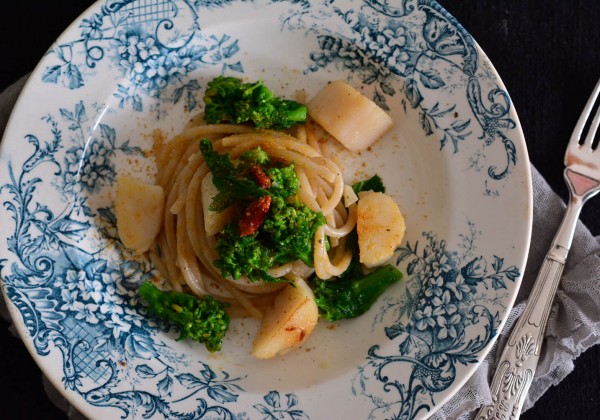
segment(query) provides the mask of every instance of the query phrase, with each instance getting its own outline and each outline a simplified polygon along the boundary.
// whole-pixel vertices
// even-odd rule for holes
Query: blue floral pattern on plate
[[[346,412],[371,418],[422,418],[457,391],[457,384],[471,373],[491,345],[515,296],[526,257],[530,219],[527,155],[508,94],[471,37],[440,5],[430,0],[377,1],[242,1],[108,0],[90,9],[50,50],[29,82],[48,102],[34,109],[40,119],[26,126],[21,105],[3,140],[2,158],[7,163],[0,174],[0,194],[5,208],[0,247],[3,291],[12,303],[11,312],[35,357],[77,406],[90,417],[225,418],[321,418]],[[270,70],[303,88],[306,80],[329,80],[333,75],[359,86],[404,125],[415,148],[408,165],[431,161],[435,176],[416,177],[423,165],[398,170],[397,137],[383,140],[366,159],[372,170],[382,158],[386,183],[399,184],[399,179],[407,179],[398,195],[410,227],[405,244],[396,253],[396,263],[406,273],[402,286],[389,292],[359,321],[336,323],[340,335],[371,330],[342,369],[327,369],[318,343],[280,363],[294,375],[303,376],[297,369],[308,359],[321,376],[287,384],[285,376],[269,379],[266,366],[247,361],[233,339],[224,345],[224,356],[209,355],[200,347],[175,342],[176,332],[147,315],[137,299],[136,287],[156,274],[149,260],[131,255],[118,240],[111,190],[116,178],[134,162],[148,162],[148,143],[135,134],[152,131],[140,123],[171,130],[197,109],[208,75],[227,74],[252,78],[268,77]],[[268,18],[268,26],[299,48],[279,66],[264,63],[257,26],[241,27],[259,12]],[[438,215],[436,201],[416,194],[427,190],[447,203]],[[451,193],[444,184],[466,183],[463,189]],[[495,224],[511,220],[503,234]],[[24,103],[32,102],[32,87],[24,95]],[[337,332],[323,328],[323,341]],[[106,97],[101,97],[95,86],[106,87]],[[232,350],[235,362],[225,354]]]
[[[166,0],[141,2],[132,0],[116,0],[107,2],[100,10],[81,20],[79,38],[64,43],[60,42],[50,51],[51,58],[43,71],[42,80],[47,83],[56,83],[71,89],[78,89],[84,86],[88,79],[97,75],[95,70],[100,61],[111,60],[128,82],[118,84],[118,91],[114,94],[119,100],[119,106],[137,111],[143,111],[145,96],[152,100],[152,106],[158,107],[161,101],[174,102],[184,101],[190,111],[197,107],[196,93],[200,88],[196,80],[189,80],[189,75],[197,69],[206,66],[220,66],[222,70],[243,71],[241,61],[234,59],[239,50],[236,40],[225,34],[221,36],[205,36],[197,24],[197,11],[201,2],[174,1]],[[166,86],[175,86],[173,93],[165,97]],[[85,59],[79,58],[82,53]]]

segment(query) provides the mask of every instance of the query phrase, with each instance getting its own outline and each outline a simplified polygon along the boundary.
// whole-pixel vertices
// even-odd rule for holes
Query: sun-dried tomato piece
[[[265,195],[251,202],[246,209],[239,222],[240,236],[246,236],[251,235],[256,232],[256,231],[264,221],[267,214],[270,208],[271,202],[271,195]]]
[[[269,177],[263,170],[259,165],[251,165],[250,170],[257,182],[260,187],[263,188],[267,189],[271,187],[271,180]]]

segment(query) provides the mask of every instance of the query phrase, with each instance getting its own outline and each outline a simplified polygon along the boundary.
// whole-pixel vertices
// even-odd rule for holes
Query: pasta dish
[[[265,127],[264,119],[238,124],[231,112],[218,123],[210,122],[216,101],[209,93],[217,92],[216,83],[238,79],[218,78],[208,87],[205,113],[191,120],[179,134],[166,141],[160,133],[155,134],[157,176],[152,185],[129,179],[119,183],[117,194],[117,215],[119,234],[125,245],[149,254],[155,266],[174,292],[190,293],[200,298],[209,297],[225,304],[227,316],[249,316],[262,320],[261,330],[254,343],[253,354],[260,358],[269,358],[286,352],[303,342],[314,328],[320,312],[328,321],[355,316],[361,313],[335,315],[346,310],[328,300],[332,295],[346,293],[341,289],[326,289],[332,285],[374,277],[370,287],[378,290],[371,302],[388,286],[400,278],[387,263],[403,238],[404,222],[397,205],[383,191],[383,185],[377,176],[358,186],[348,185],[328,142],[338,141],[351,150],[360,150],[379,138],[392,124],[388,116],[370,101],[343,82],[329,84],[306,106],[290,101],[278,103],[290,115],[306,113],[287,127]],[[131,211],[143,212],[145,222],[131,220]],[[130,206],[136,195],[146,204]],[[386,265],[383,278],[376,268]],[[235,87],[249,87],[236,80]],[[251,88],[254,97],[257,88],[255,83]]]

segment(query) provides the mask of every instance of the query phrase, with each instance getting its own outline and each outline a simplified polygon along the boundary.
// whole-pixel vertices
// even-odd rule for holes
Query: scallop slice
[[[284,354],[297,347],[305,341],[315,328],[318,318],[318,310],[312,290],[304,280],[298,278],[293,285],[287,285],[276,297],[273,304],[265,313],[257,336],[253,344],[252,354],[259,359],[269,359]]]
[[[150,247],[161,228],[164,208],[164,192],[162,187],[145,182],[130,176],[120,176],[117,181],[115,210],[117,221],[117,229],[120,240],[127,248],[139,252],[145,252]]]
[[[357,230],[360,260],[366,267],[375,267],[387,262],[401,243],[405,232],[405,221],[396,202],[389,195],[379,192],[365,191],[358,194],[357,215]]]
[[[351,86],[341,80],[337,80],[327,85],[319,91],[315,97],[308,102],[309,115],[328,132],[339,141],[348,149],[355,152],[365,149],[370,146],[391,128],[393,124],[392,118],[382,109],[373,102]]]

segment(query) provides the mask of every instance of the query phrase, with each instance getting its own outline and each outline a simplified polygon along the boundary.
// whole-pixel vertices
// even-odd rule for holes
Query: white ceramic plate
[[[45,374],[83,414],[93,418],[154,416],[196,418],[421,418],[430,414],[459,389],[489,350],[515,298],[526,261],[531,225],[531,187],[527,151],[514,108],[494,68],[466,31],[435,1],[309,1],[149,1],[106,0],[93,6],[63,34],[36,69],[17,104],[2,143],[0,241],[3,289],[19,332]],[[251,80],[263,79],[277,94],[290,97],[302,87],[311,95],[331,79],[347,80],[389,111],[396,123],[394,131],[358,157],[342,156],[348,181],[379,173],[404,212],[409,230],[396,258],[405,280],[385,293],[363,317],[330,325],[323,321],[305,346],[277,360],[258,361],[248,355],[256,323],[251,320],[235,321],[220,353],[209,355],[202,345],[174,341],[178,333],[160,331],[156,324],[138,312],[135,289],[151,273],[150,263],[130,260],[115,235],[114,182],[118,173],[150,168],[150,134],[155,127],[175,134],[200,107],[206,81],[221,73]]]

